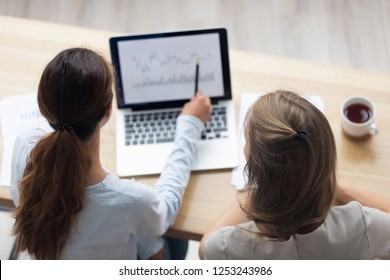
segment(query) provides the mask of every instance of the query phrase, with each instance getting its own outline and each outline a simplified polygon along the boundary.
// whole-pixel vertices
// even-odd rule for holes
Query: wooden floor
[[[229,43],[231,48],[253,51],[314,61],[322,63],[335,64],[380,71],[390,72],[390,0],[195,0],[29,0],[0,0],[0,14],[4,15],[35,19],[101,29],[119,31],[126,33],[140,33],[214,27],[227,27],[229,34]]]

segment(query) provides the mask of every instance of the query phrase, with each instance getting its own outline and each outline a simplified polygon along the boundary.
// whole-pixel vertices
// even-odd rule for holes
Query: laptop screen
[[[215,101],[222,99],[231,99],[231,91],[227,39],[227,33],[226,29],[219,28],[217,29],[197,30],[152,34],[125,36],[110,38],[111,57],[116,73],[116,95],[119,108],[130,107],[135,109],[156,108],[180,106],[186,102],[194,95],[195,85],[196,62],[199,61],[198,89]]]

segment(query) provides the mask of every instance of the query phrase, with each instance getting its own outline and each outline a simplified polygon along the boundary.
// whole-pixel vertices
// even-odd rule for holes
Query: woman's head
[[[71,131],[75,133],[81,140],[87,140],[95,130],[98,123],[106,116],[110,113],[113,95],[112,90],[112,76],[110,67],[104,59],[96,53],[88,49],[80,48],[75,48],[62,51],[47,65],[42,75],[38,90],[38,102],[41,113],[48,121],[53,128],[62,130],[63,127],[58,127],[60,123],[68,125]]]
[[[112,75],[109,64],[99,55],[89,49],[75,48],[62,51],[46,67],[42,75],[38,91],[38,102],[41,113],[48,121],[55,131],[41,138],[31,152],[22,178],[19,183],[20,187],[20,194],[19,205],[15,211],[15,221],[14,233],[20,236],[19,250],[26,250],[39,259],[51,259],[58,258],[76,224],[76,216],[83,206],[84,189],[86,185],[86,177],[91,165],[90,156],[86,148],[86,144],[100,125],[104,123],[104,119],[109,117],[113,95],[112,90]]]
[[[247,159],[248,189],[250,193],[246,210],[250,218],[254,220],[261,228],[262,235],[279,240],[285,240],[295,233],[307,233],[312,231],[320,225],[324,220],[333,200],[336,184],[336,148],[331,128],[325,116],[314,106],[304,98],[292,92],[280,90],[263,96],[252,106],[247,115],[246,122],[246,143],[245,152]]]

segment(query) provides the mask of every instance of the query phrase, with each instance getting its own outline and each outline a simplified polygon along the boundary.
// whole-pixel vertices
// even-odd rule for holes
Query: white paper
[[[21,131],[39,127],[43,128],[49,126],[46,120],[42,116],[39,110],[37,102],[37,93],[29,93],[31,94],[18,95],[5,98],[0,102],[0,118],[3,140],[3,151],[0,175],[0,185],[9,186],[11,179],[11,163],[14,143],[17,135]]]
[[[240,105],[240,109],[238,129],[238,142],[238,152],[239,162],[238,166],[234,168],[232,172],[231,183],[234,186],[239,190],[244,188],[247,181],[247,177],[244,173],[246,162],[243,150],[245,143],[245,138],[243,126],[246,114],[248,110],[251,106],[263,93],[251,93],[242,93],[241,98]],[[323,99],[319,96],[307,96],[307,99],[320,110],[323,112],[324,110],[324,104]]]

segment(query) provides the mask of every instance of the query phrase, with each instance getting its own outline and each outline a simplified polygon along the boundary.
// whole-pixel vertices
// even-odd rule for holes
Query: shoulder
[[[31,150],[41,138],[47,134],[48,132],[40,128],[34,128],[36,129],[28,130],[23,130],[19,132],[15,139],[14,149],[19,148],[23,148]]]
[[[339,217],[348,218],[352,218],[355,220],[360,218],[361,216],[362,206],[359,202],[355,201],[352,201],[347,204],[343,205],[335,206],[332,207],[329,212],[327,218],[328,219],[332,217],[336,217],[341,218]]]
[[[354,201],[345,205],[333,207],[321,228],[327,235],[337,239],[339,246],[348,246],[349,250],[353,252],[359,249],[363,256],[370,258],[388,258],[390,255],[390,216],[389,214],[374,208],[367,207],[360,204],[359,202]],[[344,244],[340,242],[344,240]]]
[[[243,251],[248,253],[254,250],[249,249],[261,242],[261,237],[257,236],[259,232],[254,222],[251,221],[246,223],[238,225],[230,226],[226,226],[219,229],[210,235],[205,244],[205,259],[228,259],[247,258],[247,256],[239,256]]]
[[[125,204],[132,203],[144,205],[148,205],[151,201],[155,199],[155,194],[153,188],[138,182],[132,179],[120,179],[115,174],[109,173],[106,177],[101,183],[91,186],[87,187],[87,195],[95,199],[99,199],[103,202],[121,204],[121,203]]]
[[[328,215],[327,220],[338,221],[348,221],[348,224],[355,223],[363,223],[365,224],[373,222],[386,222],[384,221],[390,222],[390,214],[384,212],[378,209],[365,206],[361,205],[358,201],[352,201],[345,205],[332,207]]]
[[[369,258],[379,258],[386,259],[390,258],[390,214],[382,211],[378,209],[364,206],[357,202],[355,202],[355,207],[359,208],[361,218],[364,230],[364,236],[367,243]]]
[[[375,234],[386,235],[390,238],[390,214],[375,208],[371,208],[366,206],[362,206],[359,202],[355,202],[355,207],[359,209],[361,219],[366,229],[367,234]]]
[[[41,139],[45,136],[50,132],[52,132],[48,129],[40,128],[34,128],[32,129],[28,129],[19,131],[18,134],[15,138],[13,146],[13,161],[18,160],[25,160],[26,157],[30,154],[32,150],[40,139]]]
[[[339,239],[344,238],[350,238],[360,232],[363,232],[365,227],[365,207],[356,201],[352,201],[345,205],[335,206],[331,208],[324,222],[320,227],[321,230],[315,230],[318,232],[337,235]]]

